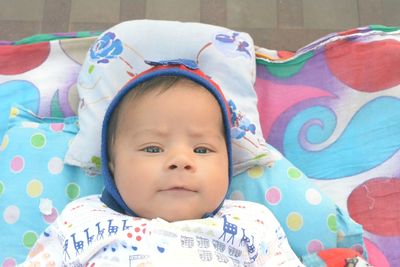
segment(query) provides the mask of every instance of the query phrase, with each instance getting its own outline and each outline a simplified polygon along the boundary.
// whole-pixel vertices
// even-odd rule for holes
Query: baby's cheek
[[[220,203],[225,197],[228,190],[228,179],[227,177],[224,179],[220,179],[216,181],[215,181],[208,186],[210,187],[209,192],[210,198],[214,200],[214,202],[218,204],[219,205]]]

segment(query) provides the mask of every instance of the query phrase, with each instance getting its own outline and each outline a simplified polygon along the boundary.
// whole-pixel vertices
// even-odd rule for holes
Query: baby
[[[185,60],[146,62],[154,66],[133,78],[113,99],[104,117],[102,133],[102,172],[105,183],[103,194],[82,198],[71,202],[41,236],[23,266],[294,266],[303,266],[290,247],[282,227],[270,211],[262,205],[243,201],[226,200],[226,196],[232,175],[232,169],[229,107],[218,85],[198,69],[194,62]]]

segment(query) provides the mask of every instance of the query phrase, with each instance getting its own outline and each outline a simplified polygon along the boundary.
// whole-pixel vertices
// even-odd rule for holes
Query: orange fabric
[[[320,258],[324,260],[327,267],[345,267],[346,263],[346,259],[351,258],[358,257],[356,256],[361,256],[360,253],[352,249],[342,248],[332,248],[334,249],[329,249],[321,251],[317,253]]]

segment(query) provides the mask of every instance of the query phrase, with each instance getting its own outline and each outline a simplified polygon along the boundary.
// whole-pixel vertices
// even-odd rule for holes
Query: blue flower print
[[[123,49],[121,40],[116,38],[115,34],[111,32],[108,32],[105,34],[99,39],[96,42],[90,49],[90,55],[91,59],[96,60],[98,64],[99,63],[107,63],[110,62],[108,61],[117,57],[121,54]]]
[[[237,51],[243,52],[247,54],[250,58],[251,56],[250,52],[246,49],[250,46],[249,45],[246,41],[239,41],[238,48],[237,46]]]
[[[224,33],[220,33],[215,36],[215,40],[214,44],[216,45],[218,49],[228,55],[233,56],[243,56],[247,58],[251,59],[251,48],[249,43],[240,37],[240,33],[236,32],[233,32],[229,34]]]
[[[240,139],[244,137],[245,137],[246,133],[251,132],[254,136],[256,128],[255,124],[251,123],[250,119],[246,117],[239,111],[237,111],[237,108],[235,104],[232,100],[229,100],[228,102],[230,110],[232,115],[232,120],[231,118],[232,123],[231,136],[236,139]]]
[[[233,35],[232,36],[225,34],[217,34],[215,38],[217,40],[221,42],[228,43],[234,43],[236,38],[239,34],[240,33],[235,32],[231,34]]]

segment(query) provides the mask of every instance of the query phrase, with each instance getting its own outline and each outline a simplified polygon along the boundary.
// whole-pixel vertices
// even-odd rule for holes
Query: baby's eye
[[[196,153],[203,154],[210,153],[211,151],[211,150],[205,147],[197,147],[199,148],[195,148],[194,151]]]
[[[155,146],[150,146],[143,148],[142,151],[149,153],[159,153],[163,152],[162,148]]]

